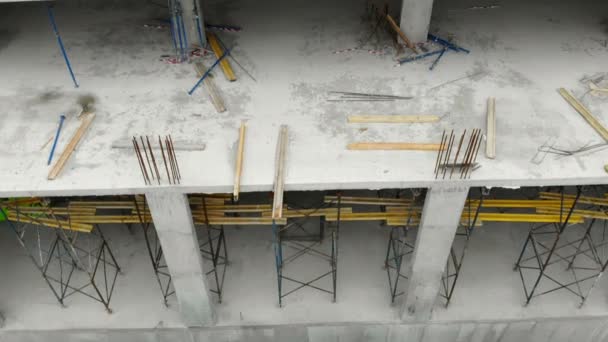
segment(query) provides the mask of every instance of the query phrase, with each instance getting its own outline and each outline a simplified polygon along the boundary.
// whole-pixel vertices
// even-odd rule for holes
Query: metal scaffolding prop
[[[520,275],[526,300],[525,305],[529,304],[531,299],[560,290],[565,290],[579,298],[582,307],[606,269],[608,263],[608,259],[602,249],[608,242],[605,238],[608,202],[607,198],[598,198],[582,196],[582,187],[578,186],[575,195],[565,194],[565,190],[561,186],[559,193],[540,193],[541,198],[559,203],[548,207],[536,209],[541,212],[560,215],[561,219],[558,223],[532,224],[530,230],[514,268]],[[580,216],[587,219],[584,223],[572,219]],[[605,224],[598,224],[601,219]]]
[[[75,294],[80,294],[103,304],[107,311],[111,313],[110,303],[120,268],[104,235],[99,225],[95,224],[86,224],[71,222],[71,215],[88,215],[88,210],[81,211],[67,207],[62,210],[54,210],[49,200],[40,200],[36,199],[8,201],[2,203],[0,213],[14,232],[19,242],[41,274],[54,295],[61,305],[65,307],[65,300]]]
[[[146,218],[146,215],[150,216],[146,201],[142,197],[140,201],[138,197],[134,197],[133,202],[138,219],[143,232],[147,249],[163,298],[164,305],[169,306],[169,298],[175,294],[175,291],[172,282],[172,278],[164,259],[163,252],[158,236],[151,220]]]
[[[217,294],[219,303],[222,303],[223,288],[226,271],[229,264],[226,241],[224,230],[224,225],[215,225],[210,223],[210,214],[207,203],[207,197],[202,196],[200,206],[192,210],[199,210],[203,219],[202,232],[198,234],[199,246],[203,259],[209,267],[206,275],[212,278],[214,288],[209,289],[211,292]]]
[[[394,303],[396,298],[404,294],[404,291],[399,291],[399,283],[401,279],[409,279],[402,271],[402,267],[404,263],[404,258],[409,258],[413,252],[415,243],[410,236],[409,231],[417,227],[419,219],[419,212],[416,212],[414,205],[421,193],[420,189],[412,190],[412,199],[409,207],[402,207],[407,209],[407,218],[404,225],[391,226],[391,231],[389,237],[387,251],[384,264],[387,274],[391,299],[391,303]],[[386,206],[382,206],[381,210],[386,212]]]
[[[286,224],[282,225],[275,221],[272,223],[277,281],[279,307],[283,306],[283,298],[299,290],[306,288],[317,290],[331,295],[332,302],[336,302],[337,287],[338,239],[342,212],[341,194],[338,194],[335,198],[315,208],[299,208],[288,204],[286,210],[283,210],[283,215],[288,218]],[[296,273],[305,274],[304,270],[290,267],[289,275],[286,275],[288,267],[305,256],[310,256],[329,263],[328,270],[313,276],[308,280],[302,280],[290,274]],[[319,217],[318,232],[313,232],[305,225],[314,217]],[[317,283],[329,278],[331,282],[330,289]],[[289,288],[284,288],[284,281],[296,285]],[[327,217],[329,207],[332,215]],[[288,250],[290,254],[284,255],[284,250]],[[336,208],[330,208],[333,204]],[[326,236],[331,238],[327,241]]]
[[[480,211],[483,205],[484,197],[489,196],[490,189],[480,188],[479,200],[475,203],[471,203],[471,194],[474,190],[469,191],[469,204],[464,207],[460,223],[455,236],[450,252],[444,273],[442,277],[442,284],[439,295],[445,300],[445,307],[448,307],[454,292],[468,246],[471,235],[478,222]]]

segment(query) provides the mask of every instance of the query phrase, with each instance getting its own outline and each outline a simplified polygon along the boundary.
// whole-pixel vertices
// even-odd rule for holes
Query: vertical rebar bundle
[[[153,146],[154,138],[151,142],[148,136],[139,136],[139,142],[135,135],[132,139],[134,150],[146,185],[151,185],[155,179],[159,186],[163,177],[161,175],[162,167],[160,170],[157,164]],[[180,184],[181,180],[181,175],[177,159],[173,142],[171,135],[167,135],[164,140],[158,135],[158,146],[160,150],[164,167],[169,184]]]
[[[467,145],[464,151],[462,151],[463,146],[467,133],[466,129],[462,134],[458,140],[458,145],[455,147],[456,137],[452,129],[448,135],[444,130],[442,137],[435,165],[434,173],[436,180],[441,174],[442,179],[446,178],[451,179],[457,169],[460,174],[460,179],[467,179],[475,168],[478,151],[481,145],[482,136],[481,129],[474,129],[469,136]],[[454,152],[454,158],[451,157]]]

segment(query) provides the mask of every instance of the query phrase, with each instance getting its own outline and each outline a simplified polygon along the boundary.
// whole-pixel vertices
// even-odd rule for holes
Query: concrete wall
[[[243,327],[227,327],[184,329],[116,330],[22,331],[0,331],[0,342],[68,342],[73,341],[150,342],[166,341],[179,342],[206,341],[221,342],[225,341],[270,342],[280,341],[299,342],[375,341],[406,342],[523,342],[527,341],[542,342],[591,342],[608,341],[608,317],[596,318],[516,321],[504,322],[471,322],[416,324],[382,324],[298,325]]]

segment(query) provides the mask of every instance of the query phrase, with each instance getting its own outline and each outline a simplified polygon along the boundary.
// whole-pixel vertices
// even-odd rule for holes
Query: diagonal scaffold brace
[[[321,205],[313,209],[288,207],[288,210],[303,212],[296,218],[288,219],[287,224],[279,226],[274,219],[272,225],[273,243],[275,255],[275,262],[277,277],[278,303],[282,307],[284,297],[306,288],[330,294],[333,302],[336,302],[337,294],[338,237],[340,227],[342,202],[340,193],[338,193],[335,200]],[[287,267],[305,256],[313,257],[329,263],[329,268],[313,276],[309,279],[303,280],[298,276],[291,276],[297,271],[295,267],[290,269],[290,274],[286,275]],[[336,215],[330,221],[324,216],[319,216],[319,232],[313,232],[305,227],[305,222],[314,217],[317,212],[333,205],[336,209]],[[326,284],[318,284],[322,281],[329,279],[329,290]],[[293,284],[291,288],[285,289],[285,283]],[[284,249],[288,249],[292,252],[284,256]],[[326,235],[330,235],[330,241],[325,241]]]
[[[165,306],[169,306],[168,302],[170,297],[176,294],[172,282],[172,278],[164,259],[163,252],[158,236],[155,229],[152,225],[151,220],[147,219],[150,215],[145,198],[140,202],[136,196],[133,200],[136,213],[143,232],[148,254],[152,264],[158,284],[162,294]]]

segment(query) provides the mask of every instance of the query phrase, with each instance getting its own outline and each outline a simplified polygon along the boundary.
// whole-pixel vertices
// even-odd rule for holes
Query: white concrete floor
[[[383,267],[389,230],[378,223],[350,223],[342,224],[339,239],[338,285],[337,303],[332,303],[330,295],[308,289],[297,292],[285,298],[283,308],[278,308],[275,266],[270,227],[254,227],[226,228],[226,236],[230,262],[225,279],[223,303],[216,305],[218,326],[256,326],[290,324],[356,323],[399,323],[398,310],[401,300],[391,307],[386,273]],[[4,223],[0,230],[0,269],[4,273],[0,280],[1,308],[6,316],[6,330],[140,328],[183,328],[174,300],[170,300],[170,308],[165,308],[149,261],[141,231],[135,226],[133,235],[123,226],[107,226],[104,230],[124,272],[118,279],[112,304],[113,314],[107,314],[102,305],[80,296],[70,297],[66,303],[68,308],[60,308],[38,272],[24,253],[9,229]],[[519,276],[512,268],[528,231],[528,224],[503,224],[487,223],[475,230],[466,254],[462,271],[452,302],[446,310],[438,299],[431,322],[435,323],[465,321],[517,320],[559,318],[584,318],[608,315],[608,285],[603,278],[583,308],[577,309],[578,300],[565,290],[534,299],[530,305],[523,307],[524,297]],[[305,257],[286,268],[285,274],[302,280],[310,279],[328,269],[328,265],[313,257]],[[328,282],[320,282],[320,286],[328,286]],[[566,279],[567,272],[558,274]]]
[[[249,127],[242,186],[243,191],[269,190],[272,183],[275,145],[280,123],[291,126],[286,178],[286,189],[372,188],[432,185],[435,154],[427,152],[347,152],[345,144],[356,141],[391,141],[438,142],[443,129],[485,128],[485,102],[489,95],[497,98],[497,159],[479,158],[483,167],[473,174],[470,184],[502,186],[541,184],[604,183],[606,150],[591,155],[559,159],[547,158],[541,166],[530,162],[538,147],[552,137],[559,147],[573,149],[601,139],[557,93],[556,88],[565,86],[581,97],[587,88],[578,81],[584,76],[607,70],[608,64],[604,19],[607,5],[605,1],[511,1],[500,3],[498,8],[483,10],[467,9],[480,3],[472,1],[436,1],[431,29],[443,37],[453,36],[456,42],[472,50],[471,55],[448,53],[433,72],[428,71],[429,60],[396,67],[392,50],[382,57],[361,53],[333,54],[335,50],[352,47],[369,34],[369,24],[361,20],[364,4],[354,1],[257,1],[241,0],[233,2],[206,2],[207,22],[242,25],[243,32],[219,34],[243,65],[258,78],[257,84],[235,66],[239,81],[229,84],[219,72],[215,78],[230,110],[218,115],[202,90],[191,97],[185,93],[196,81],[192,65],[167,65],[157,59],[171,51],[168,31],[142,27],[162,13],[157,7],[133,10],[70,8],[57,4],[57,21],[81,87],[74,90],[47,20],[44,7],[38,4],[3,7],[1,25],[3,41],[0,51],[0,103],[5,110],[0,116],[3,133],[0,139],[0,195],[141,193],[144,186],[135,158],[130,151],[111,149],[111,143],[141,134],[172,134],[175,140],[207,144],[205,152],[178,152],[183,179],[179,192],[223,192],[231,190],[236,139],[240,120],[247,120]],[[58,180],[46,180],[48,148],[40,148],[54,133],[60,112],[69,115],[59,145],[59,152],[76,128],[77,98],[84,93],[96,96],[97,119]],[[440,124],[394,125],[346,125],[348,114],[417,114],[426,112],[443,116]],[[325,101],[327,90],[361,91],[416,96],[408,102],[374,103],[338,103]],[[600,120],[607,121],[608,104],[604,99],[585,96],[583,101]],[[484,74],[430,91],[432,87],[477,71]],[[385,35],[372,47],[381,47],[391,42]]]

